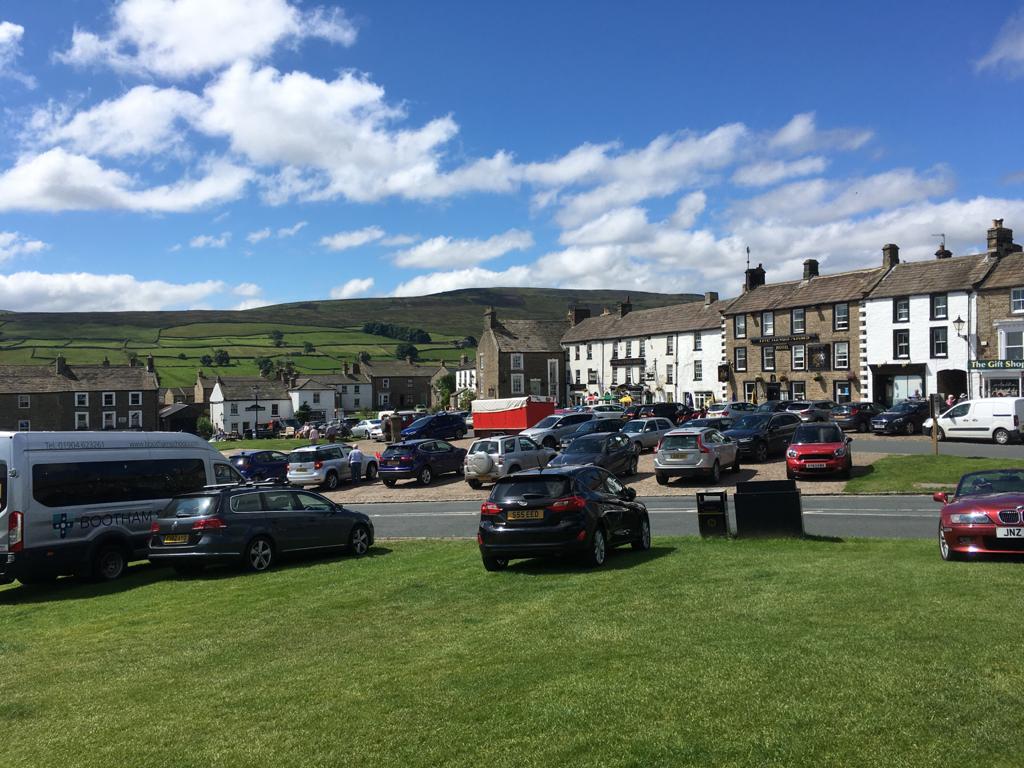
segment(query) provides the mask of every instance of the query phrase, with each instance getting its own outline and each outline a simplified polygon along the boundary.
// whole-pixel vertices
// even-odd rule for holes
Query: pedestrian
[[[309,439],[311,445],[316,445],[319,439],[320,435],[315,425],[313,425],[309,431]]]
[[[349,456],[350,475],[353,483],[358,483],[361,478],[361,468],[363,461],[363,454],[360,449],[358,444],[354,444]]]
[[[956,402],[956,398],[951,392],[946,399],[946,403],[947,407],[952,407]]]

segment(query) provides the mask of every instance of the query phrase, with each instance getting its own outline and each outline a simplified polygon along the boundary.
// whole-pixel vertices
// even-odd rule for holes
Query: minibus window
[[[167,459],[163,460],[145,460],[38,464],[32,467],[33,498],[47,508],[160,499],[202,489],[206,483],[205,467],[202,459]]]
[[[0,462],[0,513],[7,508],[7,489],[8,483],[7,470],[7,466],[6,462]]]

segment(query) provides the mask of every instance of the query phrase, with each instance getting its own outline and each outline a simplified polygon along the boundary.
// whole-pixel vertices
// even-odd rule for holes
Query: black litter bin
[[[698,492],[696,496],[699,533],[702,537],[725,536],[729,535],[727,516],[727,491],[719,489]]]
[[[734,501],[736,528],[735,535],[739,537],[746,536],[803,536],[802,512],[800,493],[794,480],[779,480],[777,481],[751,481],[737,483]]]

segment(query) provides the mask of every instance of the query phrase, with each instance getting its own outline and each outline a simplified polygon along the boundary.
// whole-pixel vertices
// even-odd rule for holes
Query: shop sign
[[[1014,359],[996,359],[992,360],[971,360],[968,367],[972,370],[995,370],[1024,371],[1024,360]]]
[[[802,344],[810,342],[816,342],[820,339],[818,334],[815,333],[811,334],[803,334],[784,336],[766,336],[751,338],[751,343],[755,345],[772,345],[778,347],[787,347],[793,344]]]

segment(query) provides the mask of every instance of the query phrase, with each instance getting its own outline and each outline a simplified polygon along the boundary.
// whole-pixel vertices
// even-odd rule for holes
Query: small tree
[[[273,373],[274,367],[274,363],[272,359],[268,357],[256,357],[255,363],[259,370],[261,376],[268,377]]]
[[[230,355],[226,349],[216,349],[213,356],[214,362],[217,366],[225,366],[230,364]]]
[[[200,359],[201,365],[208,367],[213,366],[214,360],[212,356],[208,354],[204,354]]]
[[[361,363],[368,363],[372,360],[372,356],[367,351],[362,351],[357,354],[357,361]]]
[[[315,346],[311,342],[307,341],[303,343],[303,353],[309,354],[315,352]]]
[[[197,434],[203,438],[208,439],[213,436],[215,430],[211,420],[205,416],[200,416],[197,420]]]
[[[471,411],[471,404],[476,398],[476,393],[468,389],[462,391],[459,398],[459,406],[460,410],[467,411]]]
[[[395,354],[396,358],[401,359],[411,358],[414,361],[419,359],[419,350],[411,343],[404,342],[396,346]]]
[[[178,359],[183,360],[187,359],[187,355],[183,352],[177,355]]]
[[[450,405],[451,398],[455,390],[455,378],[454,374],[447,374],[439,379],[436,386],[439,406],[442,409]]]
[[[273,329],[269,334],[274,346],[279,347],[283,346],[284,342],[284,337],[283,332],[277,329]]]
[[[304,402],[295,412],[295,417],[299,422],[304,424],[310,420],[311,410],[309,404]]]

